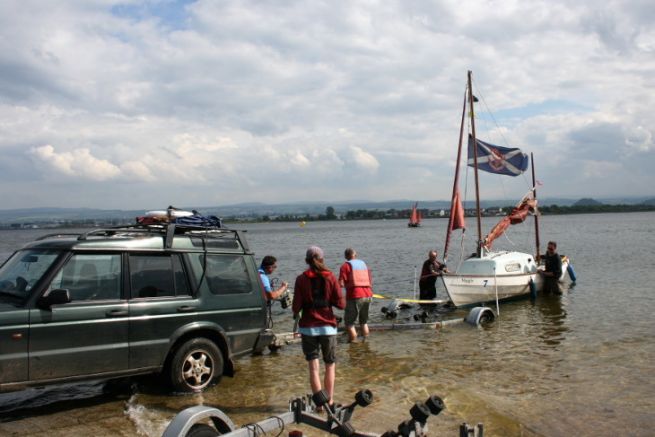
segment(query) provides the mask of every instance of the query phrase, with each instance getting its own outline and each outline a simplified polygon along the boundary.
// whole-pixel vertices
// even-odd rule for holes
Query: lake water
[[[571,256],[578,278],[577,285],[567,288],[562,296],[502,303],[500,317],[489,326],[450,325],[442,330],[375,331],[366,343],[348,344],[341,337],[338,349],[336,401],[348,404],[357,390],[368,387],[375,395],[373,406],[355,411],[353,425],[367,425],[362,430],[381,433],[405,419],[412,404],[434,394],[443,397],[447,409],[429,421],[430,435],[457,435],[460,422],[483,423],[487,436],[653,435],[655,423],[655,295],[652,288],[655,281],[655,213],[546,216],[541,219],[542,250],[549,239],[559,242],[559,253]],[[159,436],[176,412],[199,402],[222,409],[237,424],[242,425],[285,411],[289,399],[309,392],[306,365],[298,345],[289,345],[277,353],[237,360],[237,374],[200,395],[170,396],[160,390],[156,379],[121,385],[94,383],[59,386],[0,395],[0,435],[93,435]],[[303,258],[306,247],[315,243],[324,249],[328,266],[337,271],[346,247],[353,246],[373,271],[375,292],[385,296],[412,297],[415,273],[432,247],[442,252],[447,220],[425,220],[421,228],[409,229],[404,221],[308,222],[303,228],[295,222],[243,225],[258,260],[269,253],[277,256],[279,267],[274,276],[291,283],[304,268]],[[0,231],[0,259],[6,258],[13,249],[47,231]],[[532,252],[533,227],[519,226],[495,246]],[[290,313],[276,306],[275,330],[288,331],[291,326]],[[389,301],[375,300],[371,309],[371,323],[387,323],[380,309]],[[445,320],[465,317],[466,310],[440,311],[436,316]],[[399,316],[399,320],[411,319],[418,310],[408,309]],[[483,229],[489,229],[495,221],[484,218]],[[439,297],[446,297],[442,286],[438,290]],[[473,251],[469,240],[465,252]],[[449,266],[457,264],[452,255]]]

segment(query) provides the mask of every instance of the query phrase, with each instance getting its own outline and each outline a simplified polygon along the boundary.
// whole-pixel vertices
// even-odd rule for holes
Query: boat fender
[[[533,279],[531,278],[529,282],[529,287],[532,300],[533,298],[534,300],[537,296],[537,288],[535,283]]]
[[[572,264],[569,260],[569,263],[567,267],[567,272],[571,280],[571,281],[575,283],[577,279],[577,277]]]
[[[491,308],[485,307],[473,307],[470,311],[464,320],[465,322],[475,326],[479,325],[483,323],[494,321],[496,316]]]

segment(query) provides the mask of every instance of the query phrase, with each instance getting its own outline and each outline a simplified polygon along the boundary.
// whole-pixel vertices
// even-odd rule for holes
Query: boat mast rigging
[[[482,257],[482,235],[481,226],[480,203],[479,187],[478,164],[478,152],[475,127],[474,98],[472,90],[472,71],[469,70],[467,75],[468,79],[468,93],[470,109],[471,125],[471,132],[473,144],[474,158],[475,191],[476,195],[476,207],[477,229],[477,234],[478,236],[476,252],[478,257]]]
[[[461,156],[464,126],[466,110],[468,85],[464,95],[461,120],[459,138],[458,149],[453,187],[451,199],[451,205],[448,224],[447,233],[444,250],[443,261],[445,265],[447,263],[449,243],[452,234],[455,211],[456,196],[458,191]]]

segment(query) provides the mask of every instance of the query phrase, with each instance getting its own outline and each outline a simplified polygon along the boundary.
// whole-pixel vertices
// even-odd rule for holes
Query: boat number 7
[[[485,280],[483,281],[484,283],[483,287],[487,287],[486,286],[488,282],[488,280]]]

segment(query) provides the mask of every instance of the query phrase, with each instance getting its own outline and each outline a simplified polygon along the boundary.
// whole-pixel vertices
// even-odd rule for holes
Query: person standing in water
[[[557,252],[557,243],[553,241],[549,241],[547,245],[547,249],[546,253],[543,257],[545,262],[545,270],[538,270],[543,279],[543,292],[553,294],[562,294],[562,292],[559,284],[559,280],[562,274],[562,263],[561,258]]]
[[[367,323],[369,312],[369,308],[373,294],[372,289],[372,280],[370,271],[364,261],[357,259],[357,252],[351,248],[347,248],[344,253],[346,261],[340,268],[339,281],[340,286],[346,289],[346,307],[344,315],[345,324],[349,337],[349,342],[355,342],[357,339],[357,331],[355,327],[355,321],[358,319],[362,335],[365,339],[369,336],[369,331]]]
[[[309,268],[296,278],[292,308],[295,318],[300,315],[299,326],[303,352],[308,363],[309,377],[312,393],[316,393],[322,389],[320,374],[319,353],[321,353],[325,366],[325,372],[323,380],[323,387],[328,394],[328,404],[333,404],[333,400],[336,370],[336,349],[337,321],[332,308],[344,309],[346,305],[344,297],[341,292],[336,277],[324,264],[324,255],[322,249],[316,246],[310,246],[306,252],[306,262]]]
[[[436,281],[438,276],[440,276],[445,269],[445,266],[436,259],[438,255],[436,250],[431,250],[428,254],[428,259],[423,264],[419,282],[420,300],[432,300],[436,298]]]

